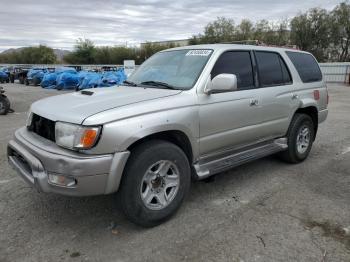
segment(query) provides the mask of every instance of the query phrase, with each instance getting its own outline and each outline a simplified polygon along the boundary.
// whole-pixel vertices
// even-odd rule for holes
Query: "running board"
[[[228,170],[232,168],[254,160],[276,153],[287,149],[288,147],[286,138],[280,138],[263,144],[259,144],[258,146],[241,151],[233,153],[217,159],[206,161],[200,161],[194,165],[198,178],[199,179],[203,179],[215,174]]]

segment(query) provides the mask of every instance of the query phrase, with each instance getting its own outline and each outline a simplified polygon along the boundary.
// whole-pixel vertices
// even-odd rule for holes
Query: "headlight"
[[[71,149],[88,149],[93,147],[96,143],[100,133],[102,127],[90,127],[73,124],[66,123],[62,122],[56,122],[55,129],[55,136],[56,144],[63,147]]]

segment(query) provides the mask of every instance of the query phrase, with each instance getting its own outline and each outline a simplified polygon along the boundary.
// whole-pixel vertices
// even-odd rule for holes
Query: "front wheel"
[[[314,129],[314,125],[311,117],[305,114],[296,114],[293,118],[289,128],[287,136],[288,144],[288,149],[281,153],[281,158],[287,162],[292,163],[298,163],[304,161],[308,156],[311,150],[314,139],[315,130]]]
[[[134,223],[146,227],[150,227],[155,226],[167,220],[177,211],[190,187],[190,183],[191,179],[189,162],[187,157],[181,149],[175,145],[165,141],[156,140],[147,142],[135,148],[132,152],[124,173],[121,185],[120,194],[121,205],[125,215]]]

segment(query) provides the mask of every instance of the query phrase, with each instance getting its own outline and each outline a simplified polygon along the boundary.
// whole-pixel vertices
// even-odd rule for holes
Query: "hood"
[[[117,86],[119,87],[92,89],[88,89],[83,91],[46,98],[38,101],[32,104],[31,111],[36,114],[51,120],[54,121],[62,121],[72,123],[81,124],[87,117],[107,110],[142,102],[178,94],[182,91],[178,90],[151,88],[131,87],[125,86]]]

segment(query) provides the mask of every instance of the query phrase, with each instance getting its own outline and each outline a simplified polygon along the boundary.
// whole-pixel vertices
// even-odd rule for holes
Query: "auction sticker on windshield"
[[[209,56],[211,54],[212,50],[191,50],[185,54],[187,55],[185,56]]]

